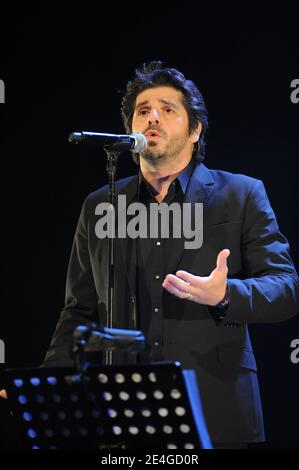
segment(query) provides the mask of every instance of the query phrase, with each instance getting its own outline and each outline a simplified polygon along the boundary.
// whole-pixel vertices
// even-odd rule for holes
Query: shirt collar
[[[194,160],[192,157],[189,163],[178,176],[177,179],[179,180],[181,187],[182,190],[184,194],[185,195],[188,184],[192,173],[194,168]]]
[[[181,172],[176,179],[179,181],[183,194],[185,195],[190,178],[193,171],[195,162],[194,163],[194,158],[191,158],[190,162],[188,164]],[[142,174],[140,170],[139,173],[139,185],[142,183],[146,185],[147,188],[153,190],[153,189],[150,185],[145,179]]]

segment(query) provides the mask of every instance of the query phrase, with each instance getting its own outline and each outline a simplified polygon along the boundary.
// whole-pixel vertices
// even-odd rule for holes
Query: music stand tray
[[[8,394],[15,427],[19,432],[22,447],[33,449],[88,449],[191,449],[212,448],[204,418],[194,370],[183,371],[179,362],[162,362],[145,364],[90,366],[82,377],[75,368],[57,368],[11,369],[4,372],[4,381]]]

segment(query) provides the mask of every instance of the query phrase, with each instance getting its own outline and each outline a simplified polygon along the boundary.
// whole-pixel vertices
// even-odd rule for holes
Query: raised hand
[[[227,265],[227,259],[230,254],[229,249],[223,249],[217,256],[216,266],[209,276],[197,276],[182,270],[177,271],[176,275],[168,274],[165,278],[162,285],[168,292],[182,299],[190,300],[205,305],[215,306],[224,298],[226,289],[228,268]]]

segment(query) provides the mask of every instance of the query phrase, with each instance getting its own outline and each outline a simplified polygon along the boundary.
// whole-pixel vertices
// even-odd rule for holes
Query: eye
[[[173,111],[173,109],[171,108],[165,108],[165,112],[168,113],[172,113]]]
[[[140,109],[139,115],[141,116],[145,116],[147,112],[147,110],[146,109],[142,109],[141,111]]]

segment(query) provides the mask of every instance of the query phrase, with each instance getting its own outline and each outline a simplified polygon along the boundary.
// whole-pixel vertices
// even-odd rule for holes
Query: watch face
[[[217,306],[217,308],[222,309],[227,309],[228,306],[230,301],[229,297],[229,293],[227,288],[224,299],[220,302],[219,303]]]
[[[229,303],[229,299],[225,298],[222,302],[217,305],[217,309],[221,311],[222,312],[226,311],[228,309]]]

